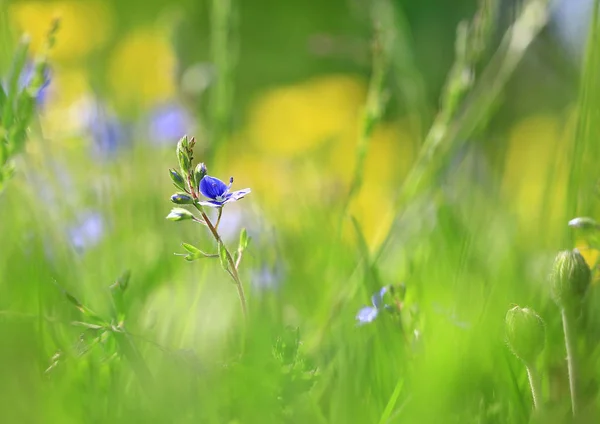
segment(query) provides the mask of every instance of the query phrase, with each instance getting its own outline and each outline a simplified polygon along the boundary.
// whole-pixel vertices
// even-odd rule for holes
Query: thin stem
[[[215,231],[216,229],[217,231],[221,220],[222,214],[222,207],[218,208],[218,215],[216,223],[214,227],[215,227]]]
[[[195,217],[192,218],[193,221],[201,224],[206,226],[206,223],[202,220],[199,219]]]
[[[579,411],[578,390],[578,366],[575,349],[575,338],[574,315],[572,311],[568,308],[563,308],[562,313],[563,327],[565,338],[565,344],[566,348],[568,369],[573,417],[577,415]]]
[[[240,265],[243,254],[244,249],[238,249],[238,255],[235,264],[235,268],[238,269],[239,269],[239,265]]]
[[[542,401],[541,382],[538,374],[533,365],[526,365],[527,372],[528,376],[533,399],[534,407],[535,410],[540,410],[542,407]]]
[[[402,211],[408,203],[416,198],[425,187],[436,186],[435,178],[445,158],[466,144],[475,130],[489,115],[504,87],[523,57],[527,48],[541,31],[548,20],[548,11],[546,0],[529,1],[515,22],[505,34],[498,50],[482,72],[477,85],[472,88],[461,103],[459,110],[451,122],[435,122],[422,145],[415,163],[403,182],[395,202],[397,211]],[[404,214],[398,213],[385,239],[380,245],[375,255],[375,259],[379,259],[397,234],[397,228]]]
[[[226,258],[229,265],[229,273],[235,283],[243,314],[245,319],[247,318],[247,303],[243,286],[239,277],[236,265],[228,249],[225,246]],[[224,244],[216,228],[212,223],[200,205],[194,202],[194,205],[201,215],[216,241],[224,246]]]

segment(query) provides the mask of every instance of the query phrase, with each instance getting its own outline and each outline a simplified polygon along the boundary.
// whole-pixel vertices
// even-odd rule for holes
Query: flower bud
[[[540,316],[534,311],[528,308],[523,308],[516,306],[507,312],[505,319],[506,329],[506,339],[509,346],[513,353],[526,364],[533,364],[544,348],[545,342],[545,327],[544,322]]]
[[[181,174],[174,169],[169,169],[170,176],[174,185],[178,188],[185,191],[185,181]]]
[[[576,305],[578,301],[581,301],[591,281],[591,272],[589,267],[582,256],[576,248],[571,251],[565,251],[559,252],[555,259],[553,271],[551,279],[551,287],[552,295],[556,303],[561,307],[572,306]]]
[[[190,172],[191,162],[188,151],[189,147],[189,142],[187,136],[183,136],[179,141],[177,145],[177,156],[181,170],[182,174],[186,175]]]
[[[194,199],[190,196],[184,193],[176,193],[171,196],[171,200],[173,203],[182,205],[187,204],[192,204]]]
[[[198,163],[196,167],[194,173],[194,184],[197,189],[198,187],[200,182],[205,175],[207,175],[207,169],[205,164],[203,163]]]
[[[173,208],[169,214],[166,218],[167,219],[173,221],[179,221],[192,219],[195,217],[192,213],[185,209],[181,208]]]
[[[587,217],[578,217],[569,221],[568,225],[573,228],[585,230],[600,230],[600,226],[598,224],[594,219]]]

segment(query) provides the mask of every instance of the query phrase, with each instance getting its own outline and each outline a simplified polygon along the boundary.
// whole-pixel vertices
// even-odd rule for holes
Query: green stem
[[[565,339],[570,389],[572,409],[573,416],[577,415],[579,411],[578,388],[578,365],[575,344],[575,336],[574,315],[573,311],[568,308],[563,308],[562,313],[563,327]]]
[[[451,122],[447,122],[442,114],[433,124],[421,148],[415,163],[404,181],[395,201],[396,209],[399,213],[385,239],[380,245],[374,258],[379,259],[391,242],[402,217],[402,211],[409,202],[414,199],[426,188],[436,186],[435,176],[451,153],[456,151],[466,143],[476,129],[490,114],[504,87],[520,62],[529,46],[546,24],[548,17],[547,0],[531,0],[524,7],[519,17],[506,33],[498,50],[482,73],[478,83],[465,96],[458,111]]]
[[[539,376],[536,371],[534,365],[526,365],[527,372],[528,376],[534,404],[534,409],[539,411],[542,407],[542,403],[541,382]]]
[[[219,225],[221,220],[222,214],[222,208],[218,208],[218,215],[216,223],[214,226],[216,231],[217,230],[218,230]]]
[[[233,93],[233,68],[235,59],[237,55],[237,48],[233,32],[235,28],[234,0],[211,0],[211,58],[216,69],[217,77],[215,84],[210,94],[210,113],[214,146],[218,146],[229,134]],[[215,148],[209,150],[209,154],[214,155]]]
[[[354,197],[359,193],[363,183],[363,174],[369,146],[375,126],[381,119],[385,105],[385,102],[382,95],[383,90],[383,86],[388,64],[388,59],[386,55],[387,45],[389,36],[386,32],[387,28],[382,29],[377,26],[376,17],[376,12],[374,12],[374,43],[372,55],[372,75],[369,84],[366,103],[364,108],[361,128],[355,154],[356,161],[344,210],[345,214]]]
[[[236,286],[244,318],[247,319],[247,302],[243,286],[238,273],[237,267],[228,249],[225,247],[226,257],[230,268],[229,272]],[[224,244],[216,228],[212,223],[200,205],[194,202],[194,205],[201,215],[217,243],[224,246]]]

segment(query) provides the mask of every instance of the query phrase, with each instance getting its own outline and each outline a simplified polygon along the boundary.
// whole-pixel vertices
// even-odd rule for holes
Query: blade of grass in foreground
[[[406,179],[396,200],[396,209],[399,213],[394,222],[386,239],[380,246],[375,256],[379,258],[395,234],[395,229],[402,216],[402,209],[426,187],[435,187],[434,179],[440,166],[447,162],[448,155],[468,142],[469,138],[479,125],[488,118],[502,90],[524,55],[528,48],[547,22],[548,16],[548,5],[546,0],[530,0],[524,7],[520,15],[503,37],[500,47],[484,70],[481,77],[464,101],[456,106],[459,112],[453,119],[434,123],[420,151],[416,162]],[[453,86],[451,81],[447,86]],[[444,116],[443,110],[439,115]]]
[[[568,200],[565,210],[567,214],[564,220],[565,224],[570,219],[578,215],[592,215],[595,188],[600,180],[600,174],[598,165],[600,161],[600,127],[598,123],[600,119],[600,81],[598,77],[600,73],[600,0],[595,0],[591,21],[583,72],[580,88],[577,112],[577,123],[572,151],[568,193]]]

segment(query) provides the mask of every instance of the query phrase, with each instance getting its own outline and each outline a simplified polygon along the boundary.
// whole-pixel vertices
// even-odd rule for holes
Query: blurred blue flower
[[[219,179],[206,175],[201,179],[199,186],[199,192],[210,200],[206,202],[200,202],[201,205],[219,208],[223,207],[227,203],[236,201],[244,197],[251,192],[250,188],[239,190],[234,192],[230,192],[230,189],[233,183],[233,177],[230,178],[230,184],[228,186]]]
[[[110,157],[114,156],[117,151],[129,143],[130,136],[127,126],[118,119],[118,117],[99,102],[95,101],[91,107],[87,114],[87,127],[92,139],[95,156]]]
[[[270,267],[265,264],[260,268],[251,272],[251,287],[258,292],[265,292],[277,290],[281,284],[282,280],[282,271],[280,266]]]
[[[104,235],[105,229],[105,224],[102,215],[97,212],[84,212],[77,218],[77,222],[74,226],[69,227],[67,231],[69,239],[73,246],[78,252],[82,253],[85,249],[90,248],[98,244]]]
[[[17,83],[17,90],[20,92],[28,88],[32,81],[35,74],[36,64],[32,61],[28,59],[19,77]],[[50,69],[46,66],[43,71],[43,79],[37,93],[32,93],[36,100],[37,106],[43,106],[47,99],[47,88],[50,82]],[[1,80],[0,84],[5,91],[9,89],[7,82]]]
[[[18,85],[21,90],[26,89],[31,83],[35,74],[36,68],[37,65],[32,61],[28,61],[25,66],[19,78]],[[47,97],[47,88],[50,82],[50,70],[46,65],[43,70],[43,79],[41,85],[38,90],[34,95],[34,96],[39,107],[46,103]]]
[[[374,321],[377,317],[380,311],[388,305],[383,305],[383,298],[388,290],[388,286],[384,286],[376,293],[371,298],[373,306],[366,306],[360,309],[356,316],[359,326]]]
[[[558,0],[552,5],[551,12],[551,20],[553,25],[566,48],[576,57],[582,57],[590,28],[590,23],[593,13],[593,0]]]
[[[194,121],[192,117],[184,107],[178,103],[168,103],[160,106],[154,109],[149,115],[148,132],[148,138],[154,145],[166,145],[175,143],[185,134],[191,132],[190,128],[194,126]]]

